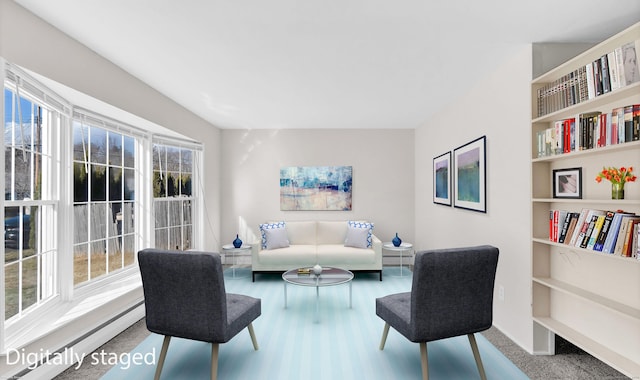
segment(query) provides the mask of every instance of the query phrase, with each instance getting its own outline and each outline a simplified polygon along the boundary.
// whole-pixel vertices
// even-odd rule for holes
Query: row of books
[[[640,237],[640,216],[635,214],[622,211],[610,211],[584,208],[580,213],[563,210],[551,210],[549,221],[549,239],[554,242],[587,249],[604,253],[617,255],[625,257],[632,257],[640,260],[638,241]]]
[[[537,157],[551,156],[623,143],[640,140],[640,103],[616,108],[607,113],[593,112],[580,114],[575,117],[557,121],[550,127],[537,132]]]
[[[640,39],[623,45],[593,61],[554,81],[544,86],[537,91],[538,116],[542,116],[616,90],[640,81],[640,56]]]

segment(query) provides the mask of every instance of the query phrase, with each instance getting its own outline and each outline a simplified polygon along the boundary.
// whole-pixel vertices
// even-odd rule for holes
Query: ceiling
[[[614,10],[607,0],[458,0],[436,1],[414,0],[232,0],[133,0],[13,0],[35,14],[209,122],[220,128],[416,128],[473,83],[483,73],[524,44],[535,42],[599,42],[640,20],[640,0],[616,0]]]

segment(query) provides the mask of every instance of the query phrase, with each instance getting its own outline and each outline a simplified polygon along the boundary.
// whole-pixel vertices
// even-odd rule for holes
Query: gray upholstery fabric
[[[160,334],[214,343],[225,343],[247,326],[261,314],[261,300],[248,296],[226,293],[220,255],[216,253],[198,252],[167,251],[152,249],[146,249],[137,253],[142,278],[145,301],[147,327],[149,331]]]
[[[496,247],[488,246],[469,247],[416,252],[414,267],[413,279],[411,292],[395,294],[376,299],[376,314],[412,342],[425,342],[483,331],[492,326],[493,291],[499,251]]]

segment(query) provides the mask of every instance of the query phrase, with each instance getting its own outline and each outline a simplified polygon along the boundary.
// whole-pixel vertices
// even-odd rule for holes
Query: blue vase
[[[236,248],[240,248],[242,245],[242,241],[243,240],[239,239],[238,235],[236,235],[236,238],[233,242],[233,246]]]
[[[398,236],[398,234],[397,232],[395,236],[392,240],[392,242],[395,247],[399,247],[401,245],[402,241]]]

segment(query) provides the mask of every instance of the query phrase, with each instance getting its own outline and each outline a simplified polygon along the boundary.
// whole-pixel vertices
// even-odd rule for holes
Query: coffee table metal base
[[[352,285],[353,273],[347,270],[336,268],[325,268],[320,276],[316,276],[315,274],[301,275],[298,274],[298,268],[285,272],[282,276],[284,280],[284,308],[288,308],[287,299],[287,287],[288,283],[301,286],[308,286],[316,288],[315,315],[315,322],[319,322],[319,291],[320,287],[348,283],[349,287],[349,308],[352,308]]]

